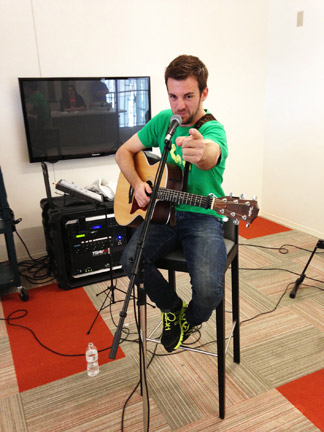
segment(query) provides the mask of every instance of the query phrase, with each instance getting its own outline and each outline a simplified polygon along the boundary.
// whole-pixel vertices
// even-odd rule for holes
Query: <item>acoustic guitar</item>
[[[230,196],[216,197],[213,193],[207,196],[197,195],[182,191],[182,186],[183,180],[182,171],[178,166],[170,164],[166,164],[162,177],[153,213],[152,220],[157,223],[165,224],[170,221],[171,213],[173,204],[185,204],[215,210],[218,214],[226,216],[233,219],[234,223],[238,224],[242,220],[248,225],[258,216],[259,208],[256,200],[246,200],[242,198]],[[141,221],[146,217],[147,207],[140,208],[134,196],[134,190],[122,173],[120,173],[118,181],[114,203],[114,213],[116,221],[120,225],[138,226]],[[144,152],[140,152],[135,155],[135,167],[138,174],[142,180],[148,183],[153,188],[159,160],[154,154],[150,155]]]

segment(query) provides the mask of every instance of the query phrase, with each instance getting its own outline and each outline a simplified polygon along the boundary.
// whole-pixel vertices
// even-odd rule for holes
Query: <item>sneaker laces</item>
[[[193,325],[187,321],[185,313],[185,310],[183,315],[182,315],[180,323],[182,332],[183,334],[183,342],[184,342],[194,333],[198,331],[201,327],[201,325]]]
[[[177,316],[175,313],[171,312],[167,312],[163,313],[163,326],[165,331],[167,331],[171,330],[171,323],[175,322],[177,320]]]
[[[187,320],[185,316],[185,314],[184,314],[181,320],[181,326],[184,333],[186,333],[192,331],[194,328],[195,327],[191,325]]]

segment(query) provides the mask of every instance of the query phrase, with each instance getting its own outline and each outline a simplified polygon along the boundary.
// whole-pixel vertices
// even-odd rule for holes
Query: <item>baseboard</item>
[[[295,229],[304,232],[313,236],[320,239],[324,239],[324,232],[317,231],[310,228],[306,226],[298,224],[288,220],[269,213],[262,211],[264,212],[260,212],[260,216],[261,216],[273,222],[278,223],[292,229]]]

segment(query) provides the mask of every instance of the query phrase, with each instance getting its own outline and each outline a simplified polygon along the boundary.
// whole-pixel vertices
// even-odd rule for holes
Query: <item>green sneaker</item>
[[[187,321],[185,313],[186,309],[186,307],[181,317],[180,324],[182,332],[182,343],[189,338],[192,333],[197,329],[197,326],[195,326],[191,324]]]
[[[177,311],[171,312],[162,312],[162,321],[163,329],[161,339],[161,343],[168,352],[171,352],[175,350],[181,345],[183,336],[182,329],[180,323],[186,307],[186,303],[183,301],[181,309]]]

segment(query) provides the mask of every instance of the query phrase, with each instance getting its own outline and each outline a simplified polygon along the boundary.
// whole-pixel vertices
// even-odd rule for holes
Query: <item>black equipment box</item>
[[[41,200],[42,218],[48,256],[51,270],[60,288],[65,289],[70,289],[125,275],[120,264],[120,258],[127,242],[126,228],[117,224],[113,212],[113,202],[109,201],[98,204],[87,203],[66,195],[64,196]]]

